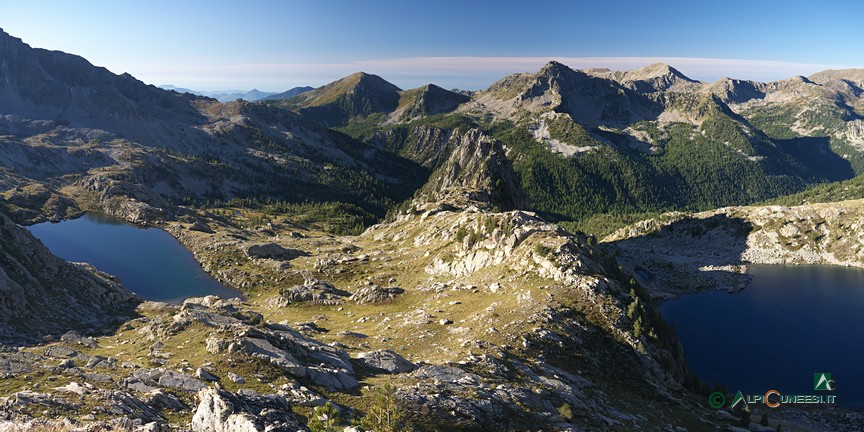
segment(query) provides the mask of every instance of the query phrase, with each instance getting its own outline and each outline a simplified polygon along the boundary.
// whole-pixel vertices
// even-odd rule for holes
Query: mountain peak
[[[419,116],[428,116],[452,111],[461,104],[471,100],[468,96],[450,91],[442,88],[434,84],[428,84],[417,88],[401,92],[398,106],[394,114],[398,119],[408,121]]]
[[[644,93],[650,93],[669,90],[670,88],[679,87],[687,88],[699,82],[691,79],[670,65],[660,62],[644,66],[636,70],[622,71],[611,71],[607,69],[600,69],[596,68],[583,70],[589,75],[615,81],[631,89]]]
[[[344,78],[342,79],[355,79],[360,80],[365,79],[374,75],[361,71],[359,71],[351,74]]]
[[[401,89],[377,75],[359,71],[324,86],[326,87],[332,84],[342,83],[351,86],[375,86],[388,91],[401,91]]]
[[[552,60],[545,65],[540,69],[540,74],[545,74],[547,75],[551,73],[558,75],[568,72],[574,71],[566,65],[556,61]]]
[[[282,105],[303,114],[312,120],[328,127],[344,124],[352,118],[359,117],[364,117],[370,114],[380,112],[391,112],[396,109],[400,98],[400,88],[376,75],[360,71],[312,90],[304,92],[285,101]]]
[[[696,82],[691,79],[670,65],[661,62],[657,62],[643,67],[634,71],[629,71],[628,73],[630,80],[642,80],[667,76],[673,77],[690,82]]]
[[[826,70],[812,74],[809,78],[810,81],[822,84],[834,80],[844,80],[856,83],[864,83],[864,69],[858,69],[850,68],[852,69]]]

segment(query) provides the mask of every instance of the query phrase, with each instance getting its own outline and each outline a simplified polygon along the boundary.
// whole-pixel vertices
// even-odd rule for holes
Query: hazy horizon
[[[831,69],[864,67],[864,58],[857,46],[864,30],[855,20],[864,10],[864,4],[836,1],[845,12],[839,15],[831,4],[816,9],[793,3],[731,1],[719,8],[710,4],[673,1],[660,8],[636,2],[597,4],[591,2],[543,1],[527,4],[506,0],[493,7],[449,1],[407,4],[388,0],[371,3],[336,0],[317,2],[287,1],[257,1],[242,5],[195,1],[175,3],[162,0],[140,4],[94,0],[70,3],[42,1],[0,5],[0,28],[32,46],[79,55],[117,74],[127,72],[148,84],[176,86],[200,91],[251,90],[281,92],[297,86],[319,86],[358,71],[376,74],[404,89],[433,83],[446,88],[481,89],[511,73],[534,72],[551,59],[575,68],[604,67],[615,70],[634,69],[655,62],[666,62],[694,80],[711,81],[724,77],[769,81]]]

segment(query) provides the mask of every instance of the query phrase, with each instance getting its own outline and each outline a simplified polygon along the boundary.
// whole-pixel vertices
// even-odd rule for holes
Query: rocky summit
[[[827,410],[791,409],[771,414],[708,407],[709,386],[692,373],[674,330],[660,315],[658,305],[671,297],[713,289],[736,290],[746,286],[748,263],[816,263],[864,267],[861,238],[864,158],[861,70],[829,71],[767,83],[726,78],[710,84],[691,79],[670,65],[654,64],[633,71],[579,70],[551,61],[536,72],[510,75],[477,92],[448,90],[432,84],[404,91],[380,77],[360,72],[314,89],[301,88],[253,102],[226,101],[149,86],[129,75],[116,75],[75,55],[34,48],[0,31],[0,431],[36,430],[75,431],[572,431],[861,430],[862,414],[838,405]],[[215,280],[242,293],[244,298],[195,297],[175,304],[145,301],[123,287],[122,281],[87,264],[61,261],[26,230],[25,225],[77,217],[93,211],[169,232]]]

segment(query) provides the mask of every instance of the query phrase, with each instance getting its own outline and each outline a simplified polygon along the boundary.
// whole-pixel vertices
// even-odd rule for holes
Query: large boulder
[[[265,323],[261,315],[242,307],[242,303],[237,300],[223,300],[213,296],[187,299],[180,307],[173,307],[177,312],[171,319],[158,322],[155,318],[138,332],[152,340],[158,340],[160,335],[175,334],[197,323],[213,330],[206,339],[205,349],[212,354],[238,354],[265,361],[275,365],[290,375],[300,379],[306,379],[314,385],[337,391],[352,389],[358,385],[350,358],[346,352],[302,335],[299,331],[282,324]],[[127,381],[127,387],[140,392],[148,392],[161,387],[175,387],[189,391],[196,391],[205,385],[201,381],[189,375],[158,369],[143,369],[135,372]]]
[[[202,390],[197,394],[197,398],[200,402],[192,420],[191,429],[196,432],[294,432],[306,430],[296,418],[293,413],[290,405],[285,398],[275,395],[240,395],[213,388],[207,388]]]
[[[328,282],[316,280],[306,280],[303,285],[295,285],[291,287],[282,289],[279,296],[271,302],[274,306],[283,307],[293,303],[297,303],[304,302],[316,304],[333,305],[343,303],[345,298],[350,297],[351,293],[335,288],[332,284]]]
[[[165,387],[183,391],[195,392],[207,386],[198,379],[190,375],[161,368],[153,369],[142,369],[135,370],[125,383],[127,388],[141,392],[150,392],[160,387]]]
[[[351,296],[351,299],[357,303],[362,304],[366,304],[386,302],[393,300],[399,295],[404,294],[404,289],[397,287],[382,287],[374,284],[373,286],[361,288]]]
[[[309,253],[295,249],[289,249],[281,246],[275,243],[264,243],[262,244],[256,244],[248,246],[245,251],[247,256],[251,258],[286,260],[294,259],[300,256],[305,256]]]
[[[400,373],[405,373],[414,371],[417,367],[412,363],[392,350],[376,350],[378,351],[364,352],[357,355],[357,362],[364,367],[374,371],[393,374]]]
[[[331,390],[340,391],[352,389],[358,385],[349,356],[343,351],[302,335],[298,332],[285,326],[272,324],[265,329],[248,328],[236,333],[232,337],[226,338],[213,334],[206,340],[206,349],[213,354],[230,353],[239,353],[272,363],[294,377],[309,380],[317,386],[321,386]]]

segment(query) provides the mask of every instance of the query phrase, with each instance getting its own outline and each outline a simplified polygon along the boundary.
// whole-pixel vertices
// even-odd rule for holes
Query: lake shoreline
[[[245,301],[246,297],[240,290],[220,283],[207,274],[193,253],[167,231],[159,227],[130,224],[125,220],[100,212],[85,212],[81,217],[55,222],[44,222],[26,227],[55,254],[70,262],[85,262],[108,274],[117,277],[126,288],[146,300],[180,304],[187,298],[217,295],[223,298],[238,298]],[[175,295],[178,290],[185,293],[179,296]],[[144,268],[138,262],[144,262]]]

